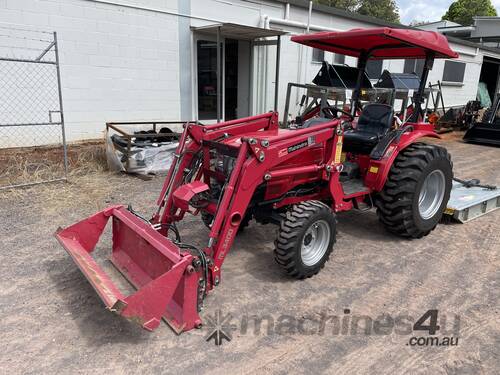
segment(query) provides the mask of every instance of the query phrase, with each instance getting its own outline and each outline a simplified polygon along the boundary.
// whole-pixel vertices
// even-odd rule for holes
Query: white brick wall
[[[84,0],[0,0],[0,21],[4,26],[9,24],[25,26],[58,33],[66,126],[68,139],[74,140],[101,137],[105,121],[138,120],[177,120],[179,116],[178,39],[177,17],[169,15],[96,3]],[[157,7],[176,11],[177,0],[134,1],[144,6]]]

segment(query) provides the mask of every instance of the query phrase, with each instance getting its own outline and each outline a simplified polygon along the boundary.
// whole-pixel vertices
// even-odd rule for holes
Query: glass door
[[[218,101],[217,97],[219,89],[217,75],[217,43],[215,39],[203,36],[196,39],[197,82],[197,102],[198,120],[202,122],[209,122],[216,121],[218,116],[217,105]],[[223,61],[224,52],[221,47],[221,61]],[[220,89],[220,95],[224,95],[222,86]],[[223,113],[222,110],[218,113]]]
[[[196,65],[196,103],[197,119],[203,123],[215,123],[219,117],[222,122],[248,116],[249,110],[249,96],[251,82],[250,73],[250,44],[235,39],[221,38],[220,51],[221,55],[219,63],[221,88],[218,92],[217,55],[217,42],[215,37],[200,34],[195,36],[196,53],[195,57]],[[220,107],[217,112],[218,102]]]

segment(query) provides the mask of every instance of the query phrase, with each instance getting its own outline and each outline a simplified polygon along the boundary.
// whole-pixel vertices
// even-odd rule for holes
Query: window
[[[321,63],[324,61],[324,54],[325,54],[324,50],[322,50],[314,48],[312,54],[312,62]]]
[[[345,55],[341,54],[334,53],[334,64],[344,65],[345,63]]]
[[[426,60],[420,59],[406,59],[404,63],[404,68],[403,73],[415,73],[420,77],[422,74],[425,61]]]
[[[382,74],[383,60],[369,60],[367,63],[366,68],[366,72],[369,78],[372,79],[378,79],[381,75]]]
[[[465,71],[466,63],[451,61],[445,61],[442,81],[446,82],[463,83]]]
[[[197,43],[197,63],[198,85],[198,111],[200,120],[213,119],[217,118],[217,51],[217,43],[211,41],[199,40]]]

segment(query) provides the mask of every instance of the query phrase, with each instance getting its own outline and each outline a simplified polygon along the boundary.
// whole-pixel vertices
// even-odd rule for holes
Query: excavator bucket
[[[176,333],[189,330],[202,324],[198,314],[198,281],[200,276],[192,265],[194,257],[189,252],[183,251],[149,224],[122,206],[112,206],[84,220],[64,229],[59,229],[55,236],[83,273],[101,298],[107,309],[139,324],[144,328],[151,331],[158,327],[163,317]],[[116,285],[92,256],[100,237],[111,217],[112,219],[112,249],[110,261],[138,291],[127,296],[123,295]]]

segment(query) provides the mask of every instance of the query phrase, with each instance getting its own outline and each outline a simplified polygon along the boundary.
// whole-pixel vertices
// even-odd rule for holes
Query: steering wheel
[[[323,112],[327,117],[332,119],[337,118],[337,115],[335,115],[339,112],[349,117],[350,120],[352,121],[354,118],[351,113],[348,112],[338,108],[339,107],[331,106],[330,105],[325,107],[322,110]]]

